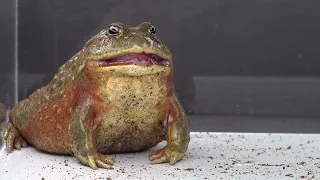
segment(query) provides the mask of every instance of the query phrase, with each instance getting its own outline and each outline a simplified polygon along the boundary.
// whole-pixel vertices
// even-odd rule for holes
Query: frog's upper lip
[[[151,53],[146,53],[142,52],[144,53],[129,53],[124,55],[111,58],[108,58],[96,60],[93,60],[89,63],[93,66],[102,67],[114,66],[121,65],[130,65],[147,66],[156,65],[165,66],[169,66],[171,63],[171,61],[163,58],[155,54]]]

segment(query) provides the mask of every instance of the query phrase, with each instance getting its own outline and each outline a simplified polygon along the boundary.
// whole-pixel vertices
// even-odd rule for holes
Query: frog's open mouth
[[[146,66],[157,65],[164,66],[168,66],[170,65],[170,61],[166,59],[164,59],[159,56],[155,54],[139,53],[130,53],[128,54],[108,59],[103,59],[91,61],[91,65],[101,67],[113,66],[120,65],[133,65]]]

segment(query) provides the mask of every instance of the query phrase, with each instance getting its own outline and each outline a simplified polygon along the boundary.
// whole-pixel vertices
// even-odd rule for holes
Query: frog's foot
[[[77,157],[82,164],[88,166],[89,166],[94,169],[97,169],[97,167],[108,169],[114,169],[113,166],[115,160],[114,156],[108,156],[98,153],[91,153],[90,155],[86,156],[78,155]]]
[[[171,150],[167,147],[167,146],[163,148],[163,149],[151,151],[149,155],[149,159],[151,162],[151,164],[170,163],[172,165],[173,165],[177,162],[183,158],[184,154],[177,151]]]
[[[7,127],[6,127],[4,136],[6,143],[6,149],[9,154],[14,148],[17,149],[21,149],[21,147],[27,147],[27,143],[23,138],[18,131],[11,122],[8,122]]]

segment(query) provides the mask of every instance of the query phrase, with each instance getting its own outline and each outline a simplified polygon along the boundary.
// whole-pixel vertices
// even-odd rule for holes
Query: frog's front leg
[[[183,158],[187,150],[190,139],[190,133],[187,118],[185,113],[181,105],[175,96],[170,99],[170,111],[168,119],[168,126],[169,128],[167,138],[167,145],[163,148],[159,150],[151,151],[149,158],[152,164],[164,163],[168,162],[172,165]]]
[[[78,159],[81,163],[94,169],[98,167],[109,169],[113,169],[113,165],[115,160],[113,156],[106,156],[97,152],[95,145],[95,141],[93,137],[94,115],[94,111],[90,101],[88,99],[87,102],[77,106],[72,113],[72,117],[69,129],[72,149],[73,153]]]

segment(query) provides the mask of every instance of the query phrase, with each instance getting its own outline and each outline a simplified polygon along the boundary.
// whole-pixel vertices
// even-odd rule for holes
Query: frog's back
[[[71,150],[68,139],[68,129],[70,117],[70,113],[69,108],[72,102],[70,98],[73,95],[67,94],[59,96],[50,96],[50,86],[46,86],[32,93],[27,99],[22,101],[15,106],[10,113],[10,120],[13,124],[27,141],[29,143],[33,145],[39,149],[49,152],[58,153],[67,153],[71,152]],[[68,100],[65,98],[68,96]]]
[[[21,101],[15,106],[13,108],[10,112],[10,118],[11,122],[15,125],[15,127],[19,130],[28,123],[29,123],[30,117],[34,112],[35,109],[41,107],[43,103],[42,104],[41,98],[41,94],[43,94],[47,91],[47,87],[44,87],[39,89],[33,93],[27,98]]]
[[[72,90],[73,85],[84,68],[84,60],[80,51],[58,69],[58,71],[49,84],[37,90],[26,99],[18,103],[10,112],[10,120],[28,142],[40,149],[45,151],[57,153],[67,153],[71,152],[70,144],[69,143],[68,130],[71,113],[70,107],[72,107],[74,100],[74,96]]]

